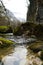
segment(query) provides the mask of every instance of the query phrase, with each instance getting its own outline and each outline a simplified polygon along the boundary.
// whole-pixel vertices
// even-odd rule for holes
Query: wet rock
[[[0,48],[8,47],[13,44],[14,44],[16,43],[12,41],[4,38],[0,38]]]
[[[42,61],[43,59],[43,51],[39,51],[38,54],[39,57]]]
[[[0,26],[0,33],[8,33],[12,32],[11,26]]]
[[[43,41],[38,41],[34,43],[33,43],[28,47],[32,50],[34,51],[32,52],[38,52],[42,50],[43,50]]]
[[[20,27],[18,26],[19,27],[15,27],[13,30],[13,34],[16,35],[20,35],[22,31],[20,31]]]
[[[25,65],[42,65],[42,60],[38,57],[34,54],[36,53],[33,53],[30,49],[28,52],[28,57],[27,55],[28,61],[27,63],[29,63]]]
[[[1,40],[0,43],[1,44],[3,44]]]

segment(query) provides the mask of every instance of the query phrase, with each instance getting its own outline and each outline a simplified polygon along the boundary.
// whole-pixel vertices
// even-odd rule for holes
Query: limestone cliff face
[[[28,0],[30,1],[30,5],[28,7],[27,17],[27,21],[34,21],[32,22],[36,21],[36,19],[38,15],[39,9],[40,9],[41,11],[40,6],[43,7],[43,0]],[[43,9],[43,8],[42,7],[42,9]]]
[[[14,15],[10,10],[6,9],[2,1],[0,0],[0,27],[1,25],[5,25],[9,26],[7,25],[13,26],[13,28],[20,25],[20,22]]]
[[[0,25],[9,25],[9,23],[7,15],[6,10],[4,6],[2,1],[0,0]]]

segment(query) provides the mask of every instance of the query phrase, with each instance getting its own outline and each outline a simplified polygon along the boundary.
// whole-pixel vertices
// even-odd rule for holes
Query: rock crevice
[[[28,0],[30,1],[30,5],[28,7],[27,17],[27,21],[34,21],[32,22],[36,21],[40,21],[38,19],[43,16],[43,13],[41,13],[43,10],[43,0]],[[42,15],[41,16],[41,14],[42,14]],[[40,16],[39,17],[39,15],[40,15]]]

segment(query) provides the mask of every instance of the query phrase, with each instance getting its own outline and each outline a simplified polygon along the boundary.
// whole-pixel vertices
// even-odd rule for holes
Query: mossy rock
[[[43,41],[38,41],[34,43],[33,43],[28,47],[32,50],[34,51],[32,52],[38,52],[42,50],[43,50]]]
[[[13,30],[13,34],[15,35],[19,35],[20,33],[20,27],[15,27]],[[21,32],[22,32],[22,31],[21,30]]]
[[[11,27],[9,26],[0,26],[0,33],[4,33],[9,32],[11,31]]]
[[[0,43],[0,48],[8,47],[9,46],[13,44],[14,44],[16,43],[12,41],[4,38],[0,38],[0,41],[3,43]]]

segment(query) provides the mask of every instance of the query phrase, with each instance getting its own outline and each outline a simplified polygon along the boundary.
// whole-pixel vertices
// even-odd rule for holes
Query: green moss
[[[0,38],[0,40],[2,43],[3,44],[0,43],[0,47],[3,47],[1,48],[8,46],[12,44],[15,44],[13,41],[5,39],[6,38]]]
[[[9,31],[10,32],[9,30],[11,30],[11,27],[9,26],[0,26],[0,33],[4,33]]]
[[[6,32],[7,31],[9,27],[5,26],[0,26],[0,32]]]
[[[20,29],[20,27],[15,27],[13,30],[13,34],[18,34],[18,33]]]
[[[7,26],[0,26],[0,30],[1,32],[5,32],[8,28]]]

